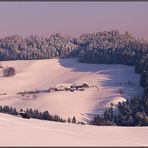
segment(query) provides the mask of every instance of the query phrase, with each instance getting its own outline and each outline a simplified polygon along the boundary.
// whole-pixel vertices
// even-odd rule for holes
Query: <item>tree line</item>
[[[19,112],[23,112],[29,116],[31,118],[39,119],[44,120],[54,121],[59,122],[64,122],[73,123],[77,123],[76,118],[74,115],[71,119],[70,117],[66,120],[59,116],[55,114],[56,115],[52,115],[47,111],[45,111],[41,112],[37,109],[34,110],[30,108],[25,109],[27,110],[20,109],[20,111],[18,112],[15,107],[9,106],[5,105],[7,106],[0,106],[0,112],[3,113],[9,114],[12,115],[19,115]]]
[[[64,36],[59,33],[53,34],[50,36],[45,38],[35,35],[31,35],[27,37],[23,37],[16,35],[6,37],[0,39],[0,60],[21,60],[42,59],[58,58],[71,57],[78,57],[80,62],[94,63],[105,64],[118,64],[135,65],[135,72],[142,74],[143,72],[148,70],[148,41],[143,39],[138,39],[127,32],[121,34],[116,29],[111,31],[107,31],[85,34],[83,34],[76,38],[77,37]]]
[[[71,52],[77,50],[77,45],[73,43],[73,40],[69,37],[65,37],[60,34],[56,33],[58,34],[54,34],[47,38],[40,37],[35,35],[31,35],[25,38],[22,37],[17,35],[10,36],[0,39],[0,60],[23,60],[42,59],[48,59],[53,58],[64,57],[69,55],[70,57]]]
[[[96,115],[90,123],[90,124],[97,125],[105,125],[112,126],[110,125],[125,126],[148,126],[148,100],[146,96],[144,98],[136,97],[132,98],[129,102],[129,100],[127,100],[124,102],[119,102],[119,103],[116,109],[114,110],[112,105],[109,109],[105,110],[105,111],[103,116],[97,115]]]

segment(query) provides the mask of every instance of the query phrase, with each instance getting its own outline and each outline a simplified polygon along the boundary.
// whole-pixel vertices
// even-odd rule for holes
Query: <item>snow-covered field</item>
[[[66,119],[70,117],[76,116],[76,120],[83,120],[88,119],[89,115],[103,111],[107,107],[109,106],[112,101],[115,105],[118,101],[122,101],[135,95],[140,95],[143,93],[143,89],[139,85],[140,75],[134,73],[134,66],[117,65],[93,64],[77,63],[77,59],[47,59],[47,60],[13,61],[5,61],[1,62],[3,67],[10,66],[14,67],[16,70],[16,75],[12,77],[2,77],[2,70],[0,70],[0,94],[7,93],[7,95],[0,95],[0,105],[10,105],[18,109],[22,108],[26,109],[27,108],[39,109],[41,111],[48,110],[52,114],[57,114]],[[38,89],[47,89],[60,83],[73,83],[80,84],[86,82],[90,85],[97,85],[97,88],[93,87],[85,90],[86,91],[77,91],[73,92],[67,91],[62,91],[46,93],[38,94],[34,99],[33,95],[27,95],[23,96],[16,94],[18,92],[28,90],[28,91]],[[129,86],[128,81],[130,81],[130,85]]]
[[[69,123],[60,123],[47,121],[43,121],[35,119],[24,119],[17,117],[0,113],[0,146],[148,146],[148,139],[147,141],[148,133],[148,128],[146,127],[113,127],[84,125],[80,125]]]
[[[2,69],[0,69],[0,105],[10,105],[18,109],[22,108],[26,109],[27,108],[39,109],[39,111],[47,110],[52,114],[57,114],[66,119],[70,117],[76,116],[76,119],[84,121],[89,118],[91,114],[99,113],[109,106],[112,101],[115,105],[120,101],[124,101],[126,97],[128,100],[131,96],[138,95],[142,95],[143,91],[139,84],[140,75],[134,73],[134,67],[130,66],[120,65],[89,64],[77,63],[77,59],[52,59],[48,60],[15,61],[7,61],[1,62],[3,67],[10,66],[14,67],[16,70],[16,75],[12,77],[3,77]],[[115,127],[83,125],[77,124],[52,122],[33,119],[24,119],[17,117],[0,113],[0,146],[147,146],[148,128],[146,127]],[[66,85],[71,83],[80,84],[85,82],[96,87],[87,88],[83,91],[76,91],[72,92],[68,91],[61,91],[37,94],[34,98],[32,94],[23,96],[15,93],[39,89],[47,89],[58,85],[62,83]]]

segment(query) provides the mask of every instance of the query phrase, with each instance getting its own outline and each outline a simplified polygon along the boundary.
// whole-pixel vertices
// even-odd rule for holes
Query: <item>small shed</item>
[[[86,82],[81,85],[85,88],[88,88],[89,86],[90,85]]]
[[[30,118],[28,114],[24,112],[20,112],[18,113],[22,118],[29,119]]]

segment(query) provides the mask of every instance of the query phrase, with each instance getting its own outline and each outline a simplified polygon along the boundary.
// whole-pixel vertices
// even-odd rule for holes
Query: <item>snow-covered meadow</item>
[[[84,125],[80,125],[69,123],[61,123],[48,121],[44,121],[35,119],[24,119],[17,117],[0,113],[0,146],[147,146],[148,144],[147,138],[148,136],[148,128],[146,127],[116,127],[98,126]]]
[[[76,120],[85,120],[89,118],[91,114],[100,113],[107,107],[109,107],[111,102],[116,104],[120,101],[124,101],[126,97],[128,100],[131,96],[138,95],[142,95],[143,91],[139,84],[140,75],[134,73],[134,66],[117,65],[93,64],[78,63],[76,59],[47,59],[47,60],[6,61],[1,62],[3,67],[10,66],[14,67],[16,70],[16,75],[11,77],[3,77],[1,69],[0,76],[0,94],[6,93],[8,95],[0,95],[0,105],[10,105],[17,108],[17,109],[24,108],[24,109],[29,108],[37,109],[40,111],[48,110],[52,114],[57,114],[66,119],[70,117],[76,116]],[[68,91],[61,91],[46,93],[37,94],[34,98],[32,94],[23,96],[15,94],[22,91],[27,91],[39,89],[47,89],[61,83],[70,84],[68,83],[79,84],[83,83],[86,82],[90,85],[96,86],[98,87],[92,87],[83,91],[76,91],[72,92]]]
[[[116,104],[120,101],[123,101],[133,96],[143,94],[143,90],[139,85],[140,75],[134,73],[134,66],[117,65],[93,64],[78,63],[76,59],[51,59],[49,60],[11,61],[5,61],[1,62],[3,67],[11,66],[15,68],[16,74],[11,77],[3,77],[2,69],[0,69],[0,105],[7,105],[15,107],[19,110],[21,108],[25,109],[28,108],[37,109],[40,111],[48,110],[50,114],[56,114],[66,119],[75,116],[77,121],[84,121],[89,120],[92,114],[103,112],[106,107],[109,107],[111,102]],[[0,146],[147,146],[148,144],[147,140],[148,132],[148,127],[132,127],[100,126],[84,125],[68,123],[62,123],[32,119],[24,119],[14,116],[0,113]],[[23,95],[17,94],[19,92],[35,90],[46,90],[50,88],[59,85],[81,84],[85,82],[94,87],[87,88],[83,91],[56,91],[36,94],[35,98],[33,94],[27,94]]]

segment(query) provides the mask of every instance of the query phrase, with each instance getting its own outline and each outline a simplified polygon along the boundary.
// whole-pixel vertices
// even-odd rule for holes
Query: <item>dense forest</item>
[[[0,60],[18,60],[18,59],[22,60],[41,59],[54,58],[61,57],[65,57],[69,55],[70,55],[71,52],[77,49],[77,45],[73,43],[73,40],[69,37],[63,37],[62,35],[58,34],[53,34],[48,38],[44,38],[32,35],[28,36],[30,37],[22,38],[21,36],[15,35],[7,37],[0,39]]]
[[[139,125],[148,125],[148,111],[147,113],[148,105],[148,41],[143,39],[139,39],[126,32],[120,35],[119,31],[114,30],[110,31],[99,32],[95,33],[83,34],[76,38],[75,37],[63,36],[58,33],[45,38],[32,35],[28,36],[29,37],[24,38],[20,36],[16,35],[11,36],[0,39],[0,60],[20,60],[43,59],[58,58],[77,57],[79,60],[79,62],[93,63],[106,64],[116,64],[135,65],[135,72],[142,75],[141,76],[139,84],[144,88],[144,93],[142,98],[135,97],[128,101],[121,103],[117,106],[118,116],[114,114],[112,107],[105,112],[103,118],[98,115],[94,117],[93,124],[98,125],[102,122],[103,123],[122,125],[132,126]]]
[[[107,31],[87,34],[83,34],[76,38],[75,37],[63,36],[58,33],[45,38],[34,35],[29,36],[24,38],[20,36],[16,35],[11,36],[0,39],[0,60],[15,60],[42,59],[55,58],[74,57],[78,57],[80,62],[95,63],[118,64],[135,65],[135,72],[142,74],[143,72],[148,70],[148,41],[142,39],[138,39],[132,36],[130,33],[126,32],[124,34],[120,34],[119,31],[114,30],[112,31]]]

